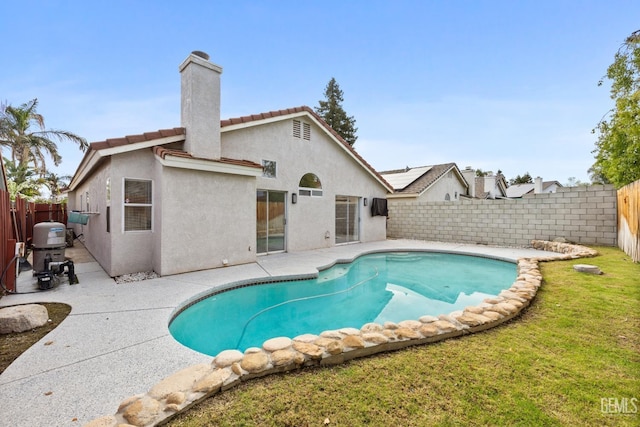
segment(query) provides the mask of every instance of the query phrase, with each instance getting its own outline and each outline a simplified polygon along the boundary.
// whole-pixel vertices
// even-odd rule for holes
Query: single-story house
[[[420,201],[458,201],[460,197],[468,194],[469,186],[455,162],[437,165],[416,167],[380,172],[381,176],[394,188],[394,193],[387,196],[388,200],[405,199],[403,200],[412,199]]]
[[[257,261],[257,256],[286,251],[300,251],[356,242],[386,240],[386,216],[371,214],[372,203],[385,199],[394,188],[310,108],[305,106],[220,121],[220,77],[222,69],[201,52],[193,52],[179,67],[181,78],[181,127],[172,128],[91,143],[68,187],[69,209],[89,219],[72,225],[76,234],[83,234],[85,246],[110,276],[145,271],[166,275]]]
[[[527,194],[551,193],[555,193],[559,187],[563,187],[562,184],[557,181],[543,181],[541,177],[535,177],[534,183],[516,184],[509,186],[507,190],[507,197],[512,198],[520,198]]]

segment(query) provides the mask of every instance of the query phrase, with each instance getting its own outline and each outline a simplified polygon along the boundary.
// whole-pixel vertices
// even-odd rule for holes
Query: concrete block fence
[[[532,240],[551,240],[563,238],[570,242],[586,245],[617,246],[617,196],[615,188],[611,185],[588,186],[559,188],[557,192],[529,195],[519,199],[497,199],[493,200],[463,199],[457,201],[421,202],[392,199],[388,200],[389,214],[386,237],[422,240],[523,247],[529,246]]]

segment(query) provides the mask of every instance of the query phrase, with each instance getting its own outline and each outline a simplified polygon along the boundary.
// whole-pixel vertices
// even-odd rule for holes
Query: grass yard
[[[640,266],[618,249],[599,247],[600,256],[589,260],[559,261],[541,264],[544,282],[534,301],[521,316],[506,324],[478,334],[375,356],[328,368],[315,368],[253,380],[228,391],[218,394],[170,421],[169,426],[316,426],[320,425],[339,426],[437,426],[472,425],[539,426],[640,426],[640,278]],[[597,264],[605,274],[597,276],[574,272],[572,264]],[[627,414],[621,414],[619,404],[626,403]]]

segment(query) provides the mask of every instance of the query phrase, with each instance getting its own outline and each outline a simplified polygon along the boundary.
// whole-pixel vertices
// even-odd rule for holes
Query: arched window
[[[318,197],[323,195],[322,188],[320,179],[313,173],[307,173],[300,179],[299,186],[299,196],[314,196]]]

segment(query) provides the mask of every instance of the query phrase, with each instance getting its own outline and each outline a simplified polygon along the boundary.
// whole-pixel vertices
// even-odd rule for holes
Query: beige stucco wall
[[[466,187],[463,185],[458,176],[452,169],[444,175],[423,194],[417,199],[420,201],[444,201],[447,194],[450,196],[450,201],[455,201],[460,199],[460,195],[466,193]]]
[[[68,194],[68,210],[87,211],[86,197],[89,193],[89,211],[97,213],[90,215],[87,225],[68,223],[67,227],[73,228],[76,235],[82,235],[82,242],[100,265],[109,273],[111,266],[111,244],[111,233],[107,233],[107,180],[111,174],[111,163],[109,159],[105,159],[101,165],[96,169],[92,176],[74,191]],[[113,222],[110,227],[113,231]]]
[[[157,186],[156,198],[162,207],[161,213],[156,214],[156,230],[154,244],[156,251],[154,255],[154,270],[161,275],[166,275],[219,267],[223,266],[224,259],[231,265],[255,261],[256,199],[256,190],[255,177],[225,174],[166,167],[156,162],[156,178],[162,184]]]
[[[293,137],[292,120],[285,120],[263,125],[222,132],[222,153],[224,157],[250,160],[261,164],[263,159],[277,162],[277,178],[258,177],[257,182],[257,189],[284,191],[287,195],[287,250],[294,251],[333,246],[335,242],[335,196],[340,195],[360,197],[360,242],[384,240],[386,236],[386,217],[371,217],[369,206],[364,207],[362,198],[385,198],[387,193],[384,187],[367,172],[310,119],[302,116],[299,120],[311,124],[311,140]],[[297,204],[291,204],[291,193],[298,193],[298,185],[301,178],[305,173],[313,173],[321,180],[323,193],[322,197],[298,196]],[[325,238],[328,231],[329,239]]]
[[[154,233],[158,231],[157,223],[152,224],[152,231],[132,231],[124,232],[123,218],[124,184],[124,178],[147,180],[152,180],[153,198],[153,210],[154,214],[158,211],[157,188],[158,184],[154,179],[153,167],[155,162],[154,156],[150,148],[112,156],[111,179],[111,193],[112,207],[111,230],[112,259],[111,268],[108,273],[113,276],[136,272],[153,270]]]

